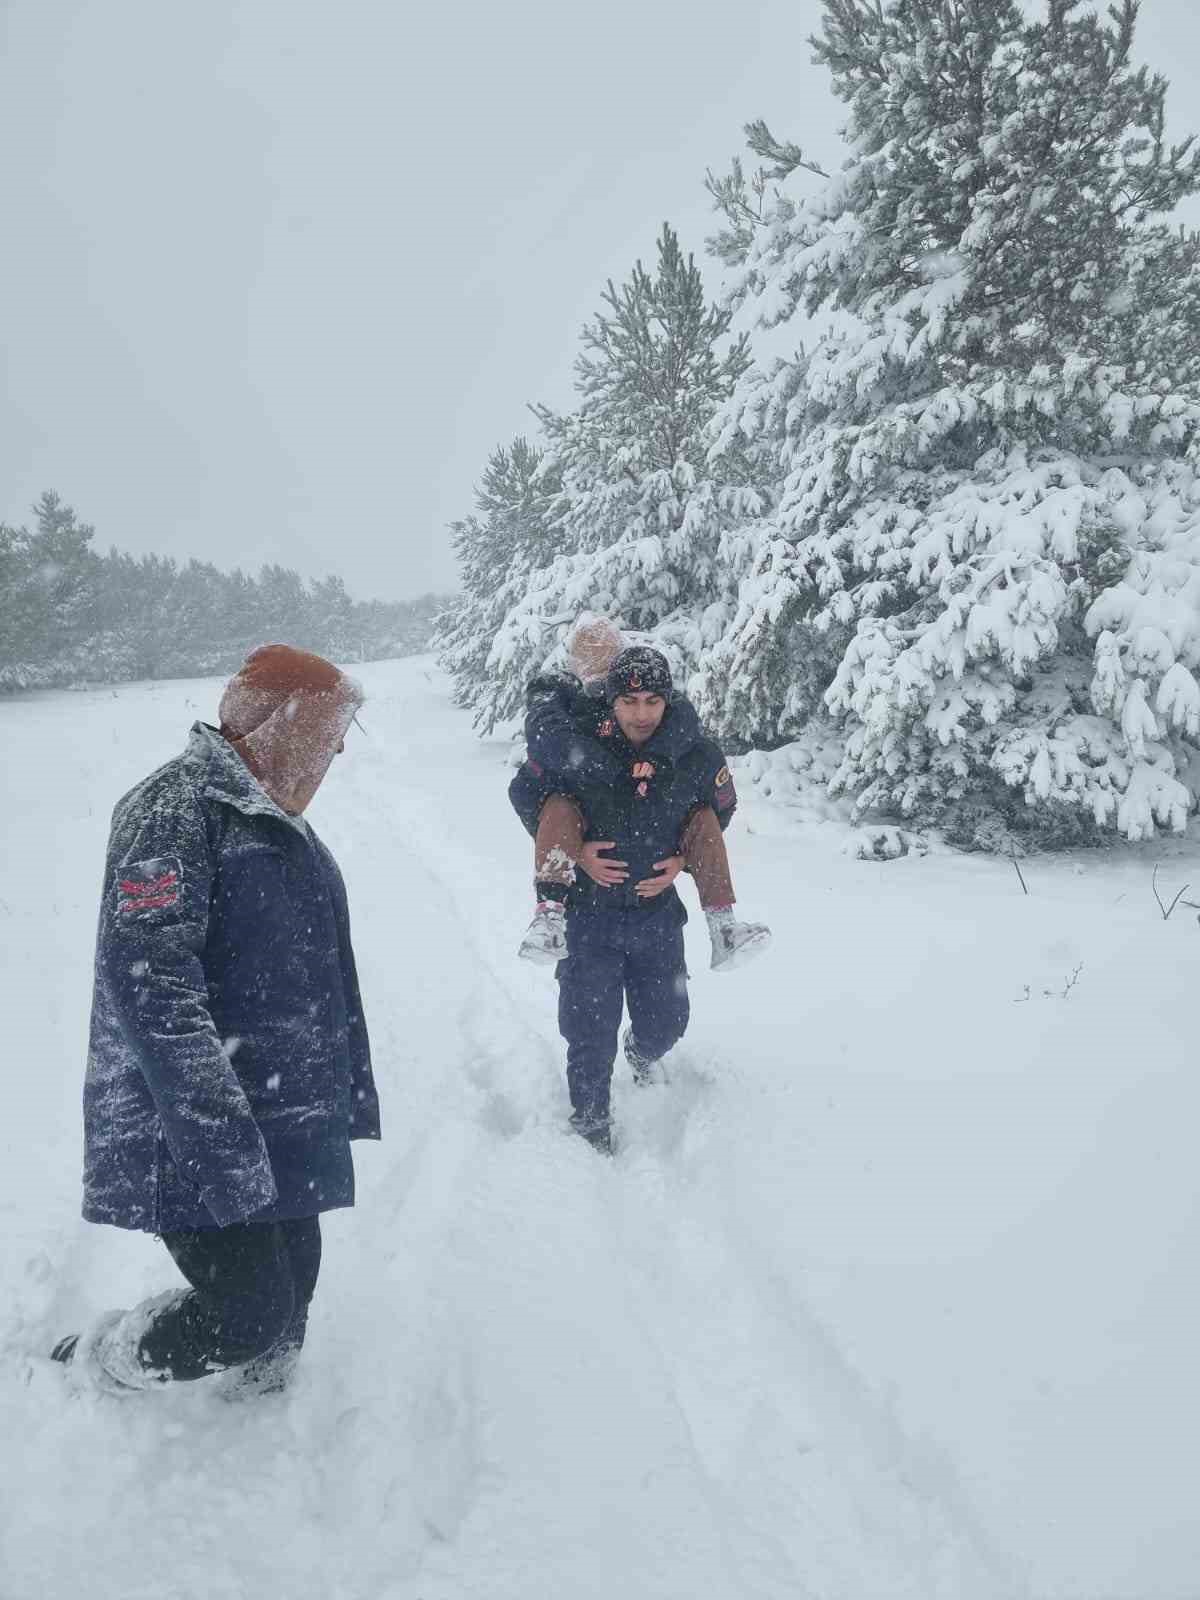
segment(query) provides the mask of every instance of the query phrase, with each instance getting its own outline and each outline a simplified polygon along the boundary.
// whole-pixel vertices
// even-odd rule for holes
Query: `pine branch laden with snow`
[[[533,573],[553,556],[557,538],[550,526],[550,512],[561,486],[556,465],[542,447],[520,437],[493,452],[476,491],[476,514],[453,525],[452,534],[463,582],[463,594],[439,617],[434,642],[440,664],[453,676],[455,703],[475,711],[475,722],[489,732],[497,719],[490,697],[489,655],[496,632]]]
[[[719,549],[725,532],[767,509],[752,455],[735,440],[714,449],[710,424],[749,364],[744,340],[729,337],[730,311],[708,304],[699,271],[668,226],[663,228],[653,275],[638,262],[626,284],[607,286],[601,311],[583,331],[583,349],[576,363],[577,410],[563,417],[537,408],[545,449],[541,481],[554,484],[538,508],[539,536],[525,559],[492,562],[488,571],[502,575],[483,606],[464,606],[442,659],[470,686],[462,692],[485,730],[519,711],[529,677],[560,660],[562,638],[571,620],[583,609],[612,617],[633,633],[653,631],[683,673],[689,672],[728,619],[707,615],[728,588]]]
[[[626,630],[660,634],[675,645],[674,655],[680,672],[692,669],[707,641],[703,597],[717,587],[718,571],[715,556],[722,524],[756,506],[753,491],[700,482],[685,462],[673,472],[646,473],[639,481],[637,495],[628,496],[621,532],[613,544],[560,557],[545,568],[504,586],[508,608],[492,640],[480,702],[492,721],[512,716],[523,702],[524,686],[533,674],[559,662],[561,641],[572,619],[585,610],[620,619]],[[580,502],[568,501],[568,516]]]
[[[765,328],[821,313],[824,332],[804,359],[745,375],[717,420],[718,438],[751,438],[783,414],[782,493],[769,515],[724,532],[718,554],[734,585],[726,622],[695,683],[703,709],[726,736],[778,743],[826,708],[843,722],[847,745],[835,786],[868,805],[932,817],[960,800],[1007,791],[1024,799],[1032,822],[1071,807],[1092,826],[1139,838],[1182,827],[1196,800],[1185,771],[1200,738],[1200,497],[1196,475],[1200,414],[1200,244],[1168,227],[1165,214],[1200,185],[1200,154],[1163,141],[1164,81],[1130,62],[1136,9],[1130,0],[1103,19],[1058,0],[1035,22],[1012,0],[829,0],[816,49],[850,108],[844,168],[806,199],[798,152],[754,124],[757,151],[777,150],[774,189],[751,226],[740,168],[716,196],[736,226],[721,248],[741,258],[728,298]]]

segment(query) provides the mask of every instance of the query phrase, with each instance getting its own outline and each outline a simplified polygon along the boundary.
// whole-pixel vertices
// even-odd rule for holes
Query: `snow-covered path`
[[[95,903],[109,807],[121,790],[180,747],[191,719],[213,714],[215,684],[160,684],[0,703],[7,752],[0,889],[8,1106],[1,1139],[0,1595],[6,1600],[514,1600],[794,1600],[982,1600],[994,1597],[1176,1599],[1199,1594],[1196,1250],[1200,1240],[1190,1002],[1200,945],[1193,912],[1162,922],[1148,888],[1154,858],[1173,889],[1200,872],[1193,847],[1034,866],[1028,899],[1004,864],[937,856],[879,866],[847,858],[836,827],[807,827],[750,797],[732,835],[742,904],[775,925],[776,947],[744,972],[713,979],[698,917],[689,930],[695,1020],[665,1087],[617,1090],[624,1147],[609,1165],[567,1134],[552,979],[513,957],[528,908],[528,846],[504,800],[504,746],[475,740],[428,661],[366,667],[368,732],[336,766],[311,815],[345,871],[384,1112],[384,1144],[358,1148],[359,1207],[325,1219],[326,1255],[301,1379],[289,1397],[233,1408],[201,1385],[127,1402],[69,1400],[51,1364],[19,1358],[97,1311],[170,1285],[172,1266],[153,1240],[77,1223],[79,1096]]]

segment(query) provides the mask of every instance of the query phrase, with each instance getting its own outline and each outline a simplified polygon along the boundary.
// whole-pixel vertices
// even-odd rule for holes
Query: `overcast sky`
[[[606,0],[604,6],[545,0],[410,5],[378,0],[211,0],[184,6],[161,0],[0,0],[3,52],[0,113],[4,389],[0,399],[0,520],[22,523],[40,490],[54,488],[97,528],[97,543],[253,567],[276,560],[311,575],[340,571],[357,597],[401,598],[456,583],[445,523],[471,509],[471,489],[492,447],[528,427],[527,401],[567,405],[579,325],[594,312],[607,277],[622,278],[669,218],[698,256],[713,220],[702,177],[742,149],[742,123],[760,115],[824,164],[838,162],[842,108],[808,58],[820,0]],[[1200,82],[1200,9],[1190,0],[1145,0],[1137,53],[1172,79],[1175,129],[1185,131]]]

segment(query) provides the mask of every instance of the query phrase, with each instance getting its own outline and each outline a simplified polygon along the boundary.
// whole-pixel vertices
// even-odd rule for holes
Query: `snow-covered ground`
[[[690,924],[694,1020],[665,1085],[636,1093],[618,1073],[622,1153],[609,1165],[567,1133],[553,979],[513,955],[529,910],[529,844],[506,804],[506,745],[475,740],[436,669],[421,659],[359,669],[372,703],[310,813],[346,873],[385,1120],[382,1146],[358,1146],[359,1208],[326,1218],[326,1257],[301,1378],[291,1396],[231,1407],[203,1384],[126,1401],[68,1398],[57,1367],[28,1356],[98,1311],[171,1286],[174,1268],[154,1240],[78,1222],[79,1106],[94,923],[108,813],[119,793],[182,746],[191,720],[214,715],[216,683],[167,683],[0,701],[5,760],[0,800],[5,1102],[0,1135],[0,1595],[10,1600],[868,1600],[1180,1600],[1200,1594],[1200,1212],[1197,912],[1183,905],[1164,923],[1150,889],[1155,861],[1164,898],[1200,873],[1194,844],[1027,864],[1028,897],[1009,863],[936,854],[884,864],[855,861],[842,830],[748,794],[730,837],[743,908],[772,922],[777,943],[754,967],[711,976],[701,919]]]

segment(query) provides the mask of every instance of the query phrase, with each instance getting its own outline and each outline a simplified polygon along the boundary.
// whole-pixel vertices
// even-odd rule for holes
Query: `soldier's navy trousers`
[[[649,1061],[660,1058],[683,1036],[690,1017],[682,927],[685,914],[676,896],[669,895],[660,906],[580,911],[569,908],[566,915],[567,956],[556,969],[559,986],[559,1029],[567,1044],[567,1078],[573,1108],[584,1115],[607,1111],[623,1010],[626,1003],[638,1052]]]

